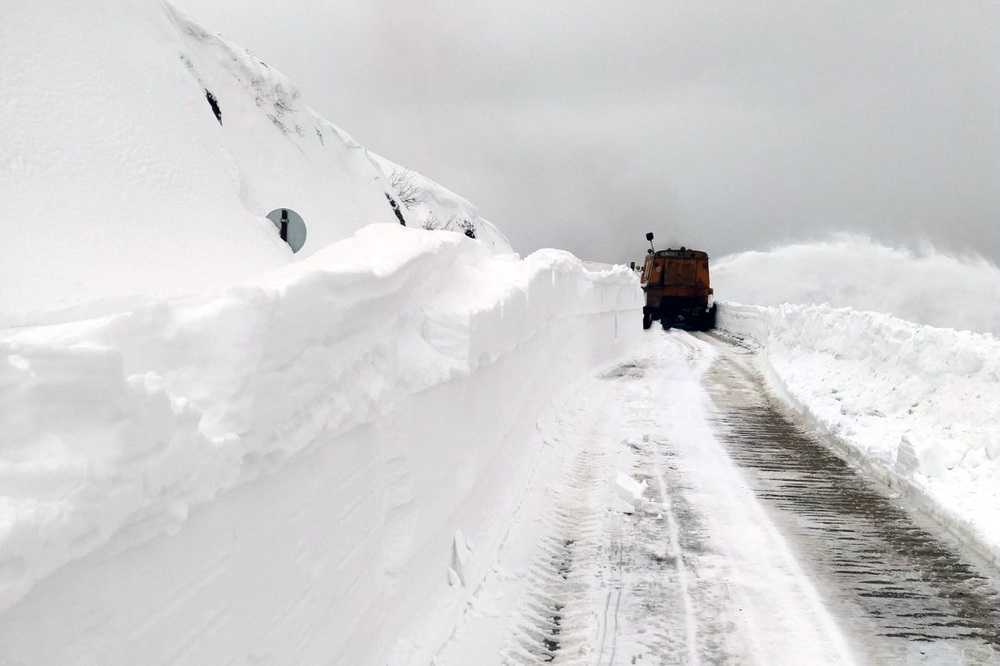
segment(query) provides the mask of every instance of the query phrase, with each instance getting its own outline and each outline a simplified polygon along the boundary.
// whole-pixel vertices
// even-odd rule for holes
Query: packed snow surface
[[[828,241],[788,245],[765,251],[751,251],[723,257],[712,264],[712,281],[719,300],[772,307],[784,304],[823,305],[886,313],[918,324],[991,333],[1000,337],[1000,268],[980,257],[957,257],[939,253],[928,247],[916,252],[886,246],[864,237],[843,235]]]
[[[713,345],[679,331],[645,331],[642,345],[622,364],[579,382],[571,397],[539,423],[544,473],[534,478],[503,549],[452,636],[433,662],[436,666],[533,666],[550,663],[585,666],[631,664],[845,665],[857,663],[851,645],[782,534],[711,425],[713,408],[701,378],[718,355]]]
[[[208,292],[306,257],[368,225],[379,222],[423,227],[430,212],[505,252],[510,249],[505,238],[467,203],[435,183],[421,179],[416,194],[421,199],[465,203],[449,207],[456,220],[435,209],[408,210],[376,157],[307,106],[295,85],[286,77],[237,46],[198,26],[161,0],[103,0],[97,3],[65,3],[48,12],[21,1],[0,6],[0,218],[4,240],[0,247],[0,328],[48,323],[131,309],[156,297]],[[305,246],[295,257],[265,215],[284,206],[303,216],[308,234]]]
[[[217,296],[169,300],[103,318],[28,329],[0,338],[0,430],[5,434],[0,456],[0,611],[0,656],[22,664],[146,663],[150,655],[176,655],[176,663],[254,662],[270,653],[282,663],[413,663],[440,643],[496,548],[531,463],[532,448],[524,445],[536,417],[554,395],[582,372],[623,352],[637,339],[640,298],[636,276],[624,266],[595,274],[563,251],[540,251],[522,261],[458,234],[375,225],[298,263],[241,284]]]

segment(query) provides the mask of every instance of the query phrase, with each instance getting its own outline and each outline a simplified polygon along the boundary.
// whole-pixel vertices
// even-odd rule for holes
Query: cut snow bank
[[[887,247],[865,237],[840,235],[829,241],[788,245],[768,251],[751,251],[723,257],[712,265],[713,284],[719,300],[776,307],[785,303],[825,305],[885,313],[920,324],[985,332],[1000,336],[1000,268],[980,257],[957,258],[926,248],[918,253]]]
[[[30,329],[0,338],[0,510],[0,661],[25,664],[85,663],[146,664],[154,654],[174,664],[242,663],[417,663],[434,653],[493,556],[531,467],[533,419],[581,373],[622,353],[638,339],[641,296],[634,274],[624,267],[593,273],[567,253],[543,250],[521,261],[457,234],[375,225],[298,263],[228,290],[223,296],[170,300],[105,318]]]
[[[346,134],[313,112],[291,80],[239,47],[198,26],[161,0],[103,0],[97,3],[64,3],[43,12],[31,2],[0,3],[0,212],[0,328],[45,324],[130,310],[157,297],[210,292],[306,257],[372,223],[398,224],[390,179],[373,156]],[[281,206],[294,209],[305,218],[308,234],[305,245],[295,257],[265,215]],[[463,219],[482,238],[502,252],[510,249],[505,239],[470,207]],[[435,184],[438,198],[458,198]]]
[[[723,330],[761,344],[775,384],[800,410],[850,448],[850,456],[903,490],[914,491],[923,504],[989,556],[1000,562],[1000,445],[1000,342],[993,335],[918,325],[887,315],[826,306],[784,305],[778,308],[724,304],[720,307],[718,325]]]

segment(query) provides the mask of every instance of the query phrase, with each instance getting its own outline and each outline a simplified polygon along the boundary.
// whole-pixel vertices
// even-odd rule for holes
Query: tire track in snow
[[[587,664],[593,635],[593,617],[591,606],[594,566],[601,525],[601,516],[595,504],[601,486],[599,472],[600,451],[592,443],[577,454],[571,471],[564,485],[553,491],[553,501],[544,520],[546,527],[528,576],[528,592],[514,616],[512,630],[502,654],[502,663],[512,666],[534,666],[540,664]],[[595,443],[596,435],[592,430],[586,441]]]
[[[670,424],[685,407],[679,406],[671,380],[687,381],[690,366],[700,362],[705,350],[688,336],[669,336],[664,342],[671,352],[667,358],[651,357],[624,364],[607,374],[614,401],[624,406],[620,433],[629,435],[622,444],[636,480],[646,484],[644,498],[631,513],[617,514],[617,524],[605,529],[615,536],[616,549],[602,559],[611,562],[606,584],[617,589],[618,608],[614,630],[619,649],[601,652],[598,666],[625,664],[686,664],[691,666],[741,664],[742,643],[731,620],[732,601],[720,571],[722,556],[713,549],[705,521],[696,504],[680,464],[681,453],[669,434]]]
[[[637,480],[646,482],[648,503],[633,514],[624,516],[624,529],[633,543],[623,576],[625,620],[621,630],[630,660],[622,663],[683,664],[689,666],[723,666],[741,664],[742,644],[731,619],[734,603],[727,590],[724,556],[714,549],[703,516],[689,495],[691,491],[677,462],[678,455],[669,439],[656,434],[644,435],[636,447]]]
[[[532,535],[510,554],[514,568],[501,561],[497,570],[510,572],[507,586],[499,578],[482,599],[484,610],[507,587],[503,614],[472,620],[439,663],[455,666],[469,664],[617,666],[638,665],[761,666],[840,665],[853,663],[833,622],[787,550],[772,538],[777,530],[758,503],[746,499],[751,492],[708,424],[709,401],[699,382],[714,353],[691,335],[657,332],[642,355],[581,386],[575,406],[563,407],[557,437],[563,460],[547,503],[537,498],[536,520],[528,516],[518,533]],[[631,476],[632,482],[622,481],[619,473]],[[486,643],[497,647],[480,653]]]
[[[660,502],[665,519],[670,549],[674,558],[676,576],[679,587],[679,594],[683,603],[687,660],[688,666],[700,666],[701,662],[698,653],[698,621],[690,589],[689,576],[685,561],[685,555],[680,542],[680,531],[667,488],[659,447],[653,447],[654,474],[659,492]]]
[[[722,588],[710,582],[699,581],[697,571],[713,568],[705,557],[713,557],[694,505],[684,496],[688,489],[671,459],[676,455],[668,441],[654,434],[660,427],[656,418],[649,417],[656,394],[620,396],[615,398],[630,401],[646,434],[630,445],[616,440],[599,413],[585,436],[563,485],[553,492],[553,501],[544,520],[546,528],[527,576],[528,592],[516,611],[501,663],[512,666],[547,664],[614,666],[621,664],[685,664],[690,666],[735,664],[725,648],[727,629],[718,610],[729,603]],[[631,514],[609,510],[612,498],[608,483],[615,478],[614,450],[622,446],[629,447],[628,454],[635,459],[636,479],[647,484],[645,500]],[[644,367],[626,363],[611,374],[627,381],[616,392],[632,394],[628,381],[643,377]],[[699,353],[695,344],[684,345],[688,357]],[[641,383],[639,392],[649,391]]]

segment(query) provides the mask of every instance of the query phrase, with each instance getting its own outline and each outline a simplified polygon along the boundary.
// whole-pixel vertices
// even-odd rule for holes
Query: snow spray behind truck
[[[652,244],[653,236],[651,232],[645,236],[650,243],[640,279],[641,286],[646,295],[646,303],[643,309],[643,329],[649,329],[653,320],[660,320],[664,329],[675,327],[691,330],[709,330],[715,327],[716,317],[716,306],[714,302],[714,292],[710,286],[708,255],[703,251],[682,248],[656,251]]]

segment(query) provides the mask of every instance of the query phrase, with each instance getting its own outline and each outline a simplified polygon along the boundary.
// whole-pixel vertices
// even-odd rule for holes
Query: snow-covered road
[[[583,384],[540,427],[547,445],[498,559],[470,605],[454,635],[435,660],[436,666],[467,664],[987,664],[1000,663],[997,577],[934,527],[847,467],[767,394],[753,354],[715,336],[651,331],[638,356]]]

